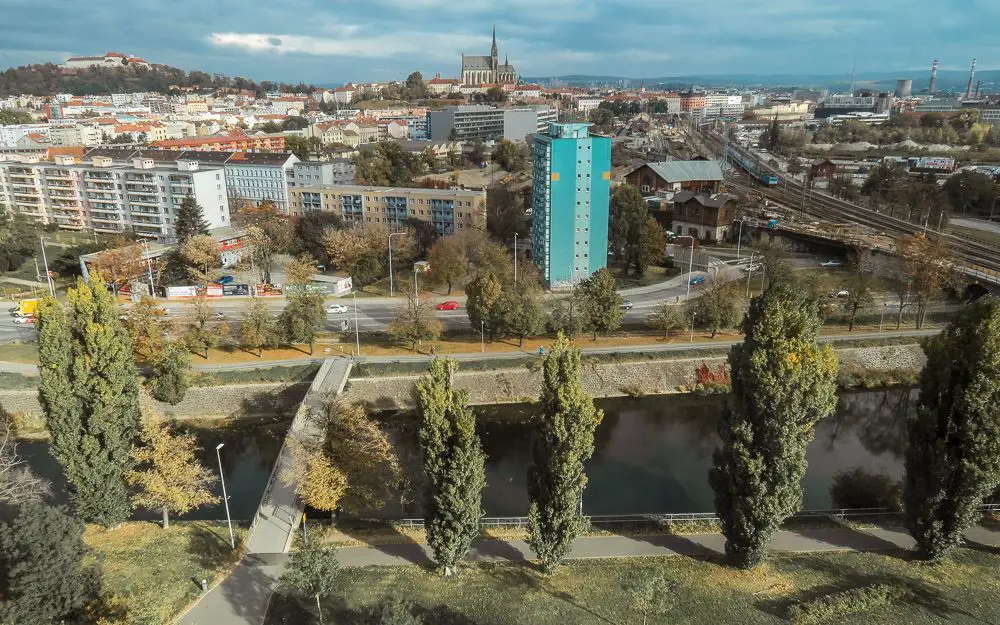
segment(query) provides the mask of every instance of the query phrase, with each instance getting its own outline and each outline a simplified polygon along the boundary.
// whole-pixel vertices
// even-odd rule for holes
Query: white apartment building
[[[288,188],[311,186],[328,185],[355,185],[355,164],[349,159],[337,159],[330,161],[302,161],[294,163],[292,170],[288,172]]]
[[[83,124],[70,124],[66,125],[54,125],[49,128],[49,139],[52,146],[57,147],[69,147],[74,146],[95,147],[101,144],[103,131],[98,126]]]
[[[89,151],[80,162],[70,156],[56,156],[53,162],[42,162],[37,155],[19,155],[0,162],[0,195],[9,197],[12,210],[32,216],[42,222],[68,229],[115,233],[130,229],[140,236],[167,243],[175,240],[174,224],[181,200],[190,195],[202,206],[206,222],[213,228],[229,225],[229,211],[224,171],[222,167],[203,167],[197,162],[164,162],[156,152],[103,151],[98,149]],[[131,159],[121,160],[110,154],[133,154]]]
[[[6,147],[11,148],[16,147],[23,138],[30,134],[37,134],[48,137],[50,128],[48,124],[20,124],[12,125],[0,126],[0,147]]]

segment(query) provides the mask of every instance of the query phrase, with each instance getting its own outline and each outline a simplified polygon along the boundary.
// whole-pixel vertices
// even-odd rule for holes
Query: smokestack
[[[939,63],[938,59],[934,59],[932,65],[928,91],[931,95],[935,94],[936,90],[937,72]]]
[[[973,90],[975,74],[976,66],[976,60],[974,57],[972,64],[968,81],[966,96],[966,99],[973,99]]]
[[[980,99],[981,87],[981,80],[980,80],[976,82],[975,95],[975,99],[978,100]]]

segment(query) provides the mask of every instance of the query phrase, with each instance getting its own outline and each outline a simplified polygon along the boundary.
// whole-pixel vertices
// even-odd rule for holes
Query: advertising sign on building
[[[174,298],[197,297],[197,288],[194,286],[172,286],[165,289],[167,298]]]
[[[214,284],[208,284],[205,288],[205,297],[223,297],[223,289],[222,285]]]
[[[250,285],[246,284],[228,284],[222,286],[223,296],[250,296]]]

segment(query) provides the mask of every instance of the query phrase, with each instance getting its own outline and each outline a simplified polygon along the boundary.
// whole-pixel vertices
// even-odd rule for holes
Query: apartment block
[[[349,159],[337,159],[330,161],[304,161],[296,162],[288,176],[288,188],[324,185],[352,185],[355,181],[355,164]]]
[[[317,185],[306,187],[297,187],[290,189],[291,203],[291,214],[298,215],[313,211],[330,211],[340,216],[348,223],[382,223],[402,227],[409,218],[432,222],[439,235],[451,234],[466,229],[484,229],[486,220],[486,190],[433,189],[378,187],[351,185]]]
[[[504,138],[514,141],[524,141],[527,135],[545,131],[549,123],[557,120],[557,110],[547,106],[540,106],[503,109],[486,105],[461,105],[427,113],[427,130],[429,139],[434,141],[451,140],[466,141],[479,138],[485,141]]]
[[[202,167],[198,162],[182,161],[164,162],[155,151],[128,153],[131,158],[120,158],[121,151],[91,150],[81,159],[65,155],[56,156],[52,162],[41,161],[38,155],[21,155],[0,161],[0,196],[9,196],[13,211],[34,217],[44,223],[67,229],[115,233],[130,229],[140,236],[162,242],[171,242],[175,239],[174,224],[181,200],[190,195],[202,206],[206,220],[212,228],[230,225],[224,171],[223,167]]]
[[[556,288],[570,286],[587,278],[607,264],[611,165],[611,138],[589,136],[588,123],[550,124],[547,134],[535,134],[533,148],[532,245],[533,258],[547,285]]]

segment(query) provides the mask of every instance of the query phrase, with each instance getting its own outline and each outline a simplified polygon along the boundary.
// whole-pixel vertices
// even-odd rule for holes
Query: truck
[[[36,299],[26,299],[18,301],[18,306],[14,313],[17,316],[24,317],[36,315],[38,300]]]

